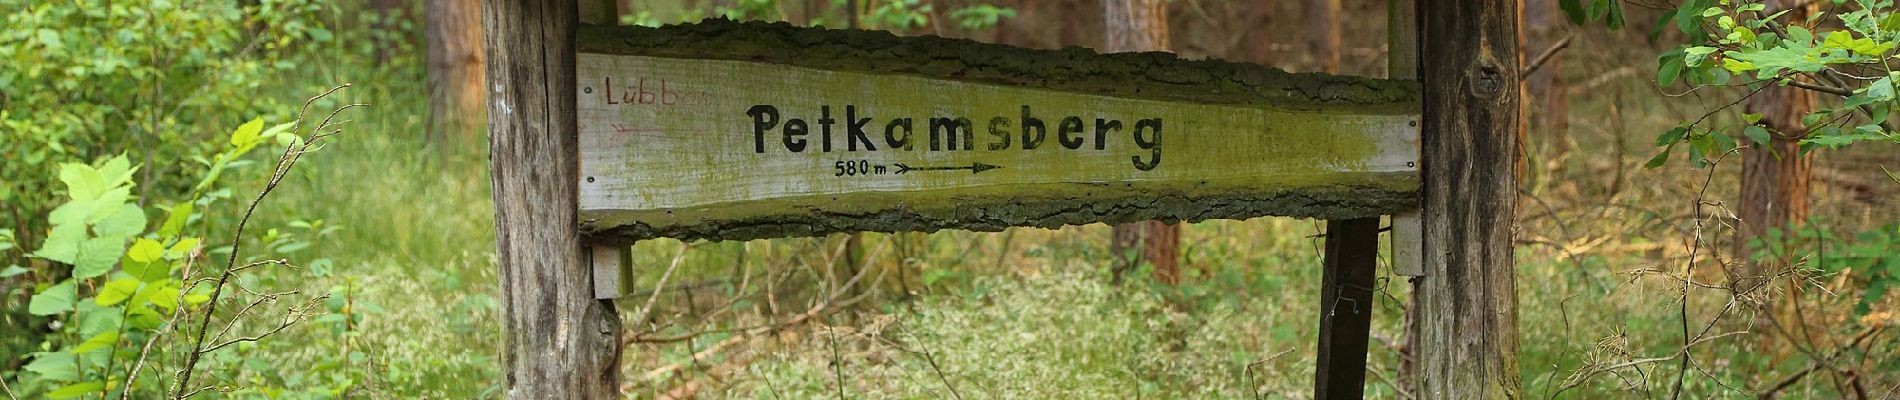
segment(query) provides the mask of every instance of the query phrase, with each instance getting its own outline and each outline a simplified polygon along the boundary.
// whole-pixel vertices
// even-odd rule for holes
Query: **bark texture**
[[[1513,168],[1519,113],[1517,19],[1516,0],[1423,0],[1418,8],[1422,30],[1420,74],[1424,84],[1423,167],[1424,276],[1416,280],[1421,329],[1418,359],[1421,367],[1420,397],[1432,399],[1522,398],[1518,359],[1517,305],[1512,244],[1516,192]]]
[[[1748,242],[1760,238],[1770,229],[1784,228],[1808,219],[1813,154],[1801,154],[1798,141],[1806,135],[1807,127],[1800,120],[1814,109],[1815,97],[1812,91],[1776,84],[1748,99],[1744,110],[1762,115],[1761,123],[1772,133],[1770,143],[1742,150],[1741,193],[1738,210],[1737,237],[1731,248],[1741,262],[1738,286],[1750,289],[1767,284],[1784,284],[1781,295],[1764,303],[1754,322],[1754,330],[1762,334],[1756,342],[1756,352],[1772,360],[1781,360],[1788,350],[1775,339],[1785,335],[1805,336],[1806,325],[1795,308],[1803,290],[1798,281],[1793,279],[1776,282],[1772,278],[1791,265],[1793,260],[1784,257],[1756,259],[1749,251]],[[1818,9],[1818,5],[1799,1],[1782,0],[1769,2],[1771,10],[1788,10],[1791,20],[1803,20]]]
[[[1734,248],[1741,259],[1747,260],[1746,242],[1763,234],[1768,230],[1805,220],[1808,216],[1813,154],[1800,154],[1798,141],[1805,136],[1806,128],[1800,120],[1814,109],[1814,94],[1807,90],[1775,84],[1747,100],[1745,111],[1763,115],[1760,123],[1773,133],[1771,143],[1765,146],[1755,145],[1743,151],[1738,235]],[[1745,263],[1743,276],[1754,279],[1774,272],[1764,264],[1773,264],[1773,259]],[[1794,8],[1788,18],[1802,19],[1811,11],[1806,8]],[[1802,3],[1797,1],[1774,1],[1775,8],[1782,9]]]
[[[578,141],[575,116],[575,36],[577,9],[573,0],[487,0],[482,2],[490,83],[489,116],[490,154],[506,342],[503,350],[506,394],[510,399],[618,399],[620,320],[612,302],[595,300],[590,268],[578,228]]]

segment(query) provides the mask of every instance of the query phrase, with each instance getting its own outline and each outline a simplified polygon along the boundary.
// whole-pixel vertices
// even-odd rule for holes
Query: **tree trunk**
[[[1745,110],[1762,114],[1761,123],[1775,134],[1767,146],[1755,145],[1743,151],[1740,191],[1738,238],[1733,245],[1735,251],[1746,252],[1746,241],[1760,236],[1770,229],[1779,228],[1805,220],[1809,216],[1810,173],[1813,161],[1812,154],[1800,154],[1798,141],[1807,128],[1800,123],[1801,118],[1813,110],[1814,95],[1807,90],[1777,85],[1763,90],[1748,100]],[[1745,264],[1745,277],[1755,278],[1774,273],[1764,264],[1772,264],[1779,260],[1758,260]],[[1738,253],[1743,259],[1752,258],[1746,253]]]
[[[1179,224],[1167,224],[1156,220],[1116,225],[1113,229],[1112,251],[1119,263],[1113,268],[1118,279],[1122,271],[1131,270],[1138,260],[1144,260],[1154,266],[1153,276],[1158,281],[1169,284],[1177,283],[1180,279],[1178,249],[1180,229]],[[1106,0],[1104,4],[1105,38],[1103,52],[1169,51],[1169,39],[1166,2],[1162,0]]]
[[[482,15],[480,5],[464,0],[428,0],[425,9],[427,29],[427,83],[430,93],[430,113],[428,117],[427,133],[431,142],[449,138],[453,134],[473,133],[478,123],[484,119],[484,90]]]
[[[1753,145],[1743,151],[1737,233],[1732,250],[1741,264],[1737,286],[1746,290],[1767,284],[1784,284],[1784,298],[1769,300],[1754,321],[1754,331],[1759,334],[1756,344],[1758,353],[1771,359],[1779,360],[1784,348],[1776,345],[1775,337],[1805,337],[1799,333],[1806,328],[1794,308],[1802,291],[1798,282],[1792,279],[1777,283],[1772,278],[1793,263],[1784,253],[1781,258],[1757,259],[1748,252],[1747,242],[1761,237],[1770,229],[1784,228],[1808,219],[1813,154],[1801,154],[1798,143],[1808,129],[1800,120],[1814,109],[1814,95],[1810,91],[1776,84],[1747,99],[1745,111],[1763,115],[1760,123],[1773,133],[1768,145]],[[1804,1],[1770,1],[1770,12],[1791,7],[1788,18],[1800,21],[1817,10],[1818,4],[1800,8]]]
[[[1430,399],[1522,398],[1518,354],[1517,307],[1512,240],[1517,193],[1513,169],[1519,114],[1517,0],[1423,0],[1417,9],[1421,30],[1420,74],[1423,84],[1422,161],[1423,276],[1415,280],[1420,320],[1418,359],[1421,369],[1419,395]]]
[[[1340,27],[1341,0],[1312,0],[1306,3],[1304,9],[1306,19],[1305,24],[1310,28],[1309,47],[1319,71],[1331,74],[1339,73],[1341,48]]]
[[[1525,169],[1529,167],[1529,133],[1536,132],[1540,140],[1547,141],[1551,149],[1550,160],[1562,160],[1569,151],[1566,84],[1560,73],[1564,57],[1555,55],[1535,71],[1525,76],[1521,86],[1525,119],[1521,119],[1523,126],[1519,131],[1520,180]],[[1524,3],[1520,15],[1519,33],[1522,40],[1519,54],[1520,68],[1528,68],[1533,60],[1561,40],[1560,35],[1568,23],[1556,9],[1555,1],[1532,1]]]
[[[619,399],[619,337],[623,329],[613,302],[594,299],[590,265],[578,228],[579,155],[576,114],[575,41],[578,10],[574,0],[483,0],[487,74],[494,89],[489,116],[490,160],[504,317],[503,379],[508,399]]]

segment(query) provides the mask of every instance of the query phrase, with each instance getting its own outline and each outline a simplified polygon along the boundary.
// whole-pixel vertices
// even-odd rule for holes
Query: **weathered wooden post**
[[[617,399],[619,316],[611,301],[596,300],[589,261],[578,226],[579,152],[576,119],[575,60],[574,42],[578,7],[573,0],[484,0],[482,7],[488,84],[490,153],[505,331],[504,360],[507,397],[518,399]]]
[[[1318,345],[1315,378],[1315,399],[1358,399],[1363,397],[1371,313],[1375,310],[1374,283],[1378,243],[1379,217],[1328,220],[1323,263]]]
[[[1420,68],[1423,91],[1423,275],[1416,282],[1417,305],[1422,318],[1418,354],[1421,399],[1520,398],[1515,282],[1512,243],[1516,194],[1513,158],[1519,105],[1515,0],[1419,0],[1421,59]]]

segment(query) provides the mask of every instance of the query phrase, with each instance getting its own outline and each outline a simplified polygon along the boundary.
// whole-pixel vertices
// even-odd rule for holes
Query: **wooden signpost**
[[[592,237],[614,243],[662,236],[684,239],[749,239],[863,231],[999,230],[1011,226],[1059,227],[1063,225],[1155,219],[1191,221],[1276,215],[1328,218],[1372,217],[1416,206],[1419,91],[1409,82],[1293,74],[1254,65],[1179,60],[1165,53],[1101,55],[1086,51],[1044,51],[937,38],[899,38],[886,33],[795,28],[784,24],[708,22],[683,28],[583,27],[579,34],[577,62],[581,229]]]
[[[582,26],[571,1],[485,1],[495,197],[509,329],[508,378],[511,398],[601,398],[616,394],[619,323],[611,300],[629,288],[623,245],[649,238],[736,240],[865,231],[993,230],[1149,220],[1193,221],[1274,215],[1331,219],[1327,258],[1317,397],[1358,397],[1362,387],[1379,216],[1412,213],[1422,201],[1432,155],[1420,156],[1433,122],[1419,82],[1291,73],[1249,64],[1181,60],[1164,53],[1097,54],[1083,49],[1045,51],[930,37],[898,37],[882,32],[796,28],[789,25],[719,21],[661,28]],[[1430,398],[1460,397],[1461,392],[1425,393]]]

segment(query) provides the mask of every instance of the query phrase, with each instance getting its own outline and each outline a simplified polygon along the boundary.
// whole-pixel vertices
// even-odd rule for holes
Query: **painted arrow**
[[[902,163],[897,163],[893,164],[899,169],[894,174],[904,174],[911,171],[941,171],[964,170],[969,170],[972,174],[979,173],[989,170],[1003,168],[1002,166],[992,165],[978,162],[974,162],[968,166],[957,166],[953,167],[949,166],[931,167],[912,167]]]

